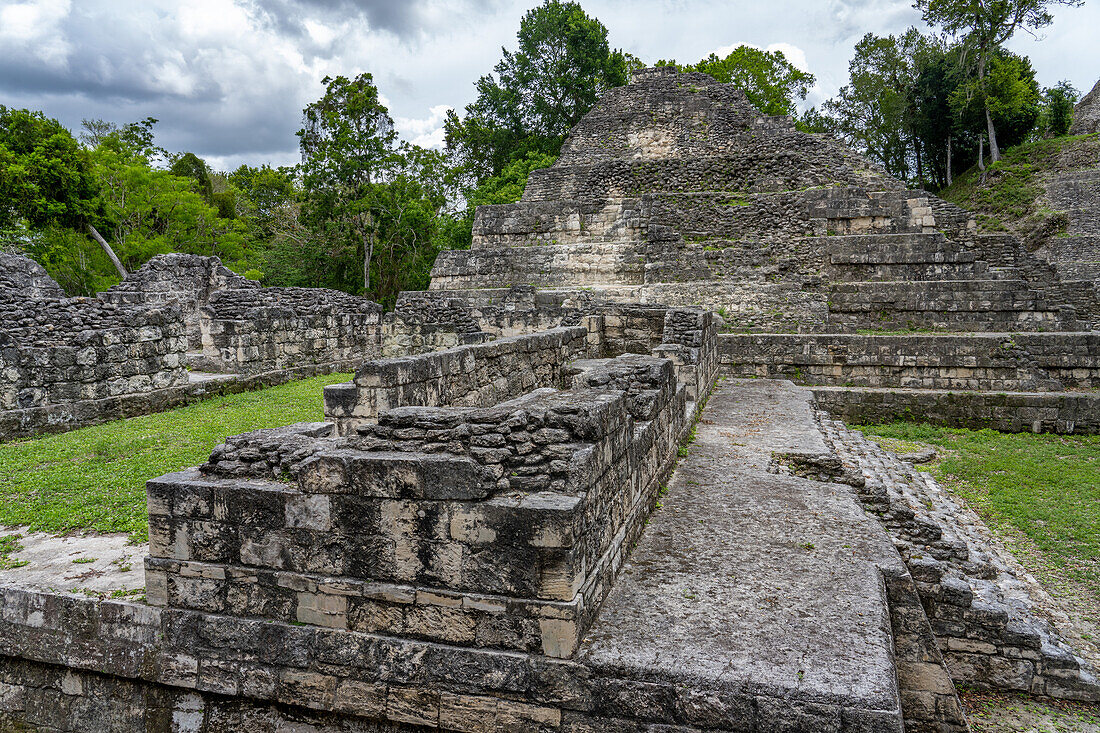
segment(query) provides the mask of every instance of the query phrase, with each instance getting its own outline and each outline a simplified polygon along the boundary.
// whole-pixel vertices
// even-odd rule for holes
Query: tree
[[[89,157],[72,136],[57,120],[47,118],[40,112],[13,110],[0,106],[0,226],[9,226],[22,219],[33,228],[54,224],[74,228],[81,227],[96,215],[97,188]]]
[[[1053,87],[1043,91],[1043,107],[1039,127],[1043,136],[1056,137],[1068,134],[1072,123],[1074,108],[1081,94],[1069,81],[1063,80]]]
[[[976,92],[983,109],[992,161],[1000,160],[1000,151],[994,119],[994,108],[989,102],[988,75],[990,61],[998,48],[1006,43],[1020,27],[1032,33],[1050,25],[1054,21],[1049,9],[1052,5],[1081,6],[1084,0],[915,0],[914,6],[921,11],[925,21],[943,29],[945,33],[961,41],[964,51],[959,57],[962,64],[972,63],[976,71],[977,79]]]
[[[517,52],[502,49],[503,58],[494,68],[495,73],[482,76],[476,84],[477,100],[466,107],[463,119],[452,109],[445,122],[447,147],[456,155],[465,174],[472,182],[500,174],[507,164],[530,153],[557,154],[568,131],[591,108],[604,90],[627,82],[628,62],[623,52],[609,48],[606,28],[597,19],[587,16],[578,3],[548,0],[526,13],[519,26]]]
[[[99,187],[100,224],[105,238],[111,241],[121,261],[131,268],[136,268],[157,254],[179,252],[220,257],[228,263],[242,263],[249,257],[252,241],[245,223],[224,218],[194,188],[194,180],[152,167],[149,155],[159,155],[150,138],[126,133],[127,127],[109,135],[90,153]]]
[[[524,191],[531,172],[535,170],[550,167],[558,157],[552,154],[528,153],[524,158],[513,161],[499,175],[485,179],[468,197],[471,213],[474,207],[484,205],[506,204],[519,201]]]
[[[349,247],[361,253],[363,291],[371,290],[371,262],[375,240],[375,225],[367,200],[372,185],[383,178],[394,153],[395,134],[392,120],[380,99],[371,74],[363,73],[351,80],[344,77],[325,77],[326,91],[323,97],[303,109],[303,128],[298,131],[302,161],[304,196],[302,218],[320,236],[331,239],[336,251]]]
[[[913,84],[916,77],[919,57],[935,43],[912,28],[903,34],[882,37],[867,33],[857,44],[854,56],[849,66],[850,80],[839,92],[837,96],[823,105],[825,111],[834,121],[834,131],[848,143],[879,163],[891,174],[904,180],[923,178],[923,162],[911,122]]]
[[[814,76],[799,69],[789,62],[781,51],[768,52],[743,44],[722,59],[713,54],[690,66],[681,66],[672,61],[659,61],[657,65],[673,65],[682,70],[706,73],[723,83],[733,84],[744,91],[752,104],[766,115],[797,115],[796,103],[805,99],[816,80]]]
[[[971,140],[979,145],[976,158],[980,168],[984,168],[982,153],[990,121],[1000,132],[1000,140],[1007,148],[1024,142],[1035,127],[1041,113],[1041,96],[1034,69],[1028,59],[998,48],[989,60],[984,91],[978,92],[978,81],[975,76],[965,80],[950,94],[950,104],[959,130],[969,134]]]

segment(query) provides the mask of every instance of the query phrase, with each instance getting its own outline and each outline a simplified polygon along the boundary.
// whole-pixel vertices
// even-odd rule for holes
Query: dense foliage
[[[821,113],[813,110],[802,119],[812,121],[817,131],[832,132],[901,179],[917,186],[939,189],[950,185],[955,175],[984,160],[991,123],[1003,148],[1034,139],[1066,133],[1078,93],[1066,81],[1049,90],[1040,89],[1030,60],[998,47],[989,52],[982,79],[967,61],[968,48],[910,29],[905,34],[885,36],[867,35],[857,43],[849,69],[849,81],[834,98],[824,103]]]

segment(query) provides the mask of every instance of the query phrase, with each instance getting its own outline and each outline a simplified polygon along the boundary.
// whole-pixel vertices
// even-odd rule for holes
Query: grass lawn
[[[28,525],[31,530],[61,533],[77,529],[130,533],[134,540],[144,541],[148,534],[144,484],[150,478],[204,462],[213,447],[229,436],[257,429],[323,419],[322,386],[348,380],[349,374],[331,374],[256,391],[211,399],[166,412],[122,420],[20,442],[0,444],[0,525]]]
[[[887,425],[854,426],[869,436],[881,436],[901,443],[881,442],[896,453],[912,449],[913,442],[935,445],[941,457],[927,469],[977,511],[1027,568],[1040,578],[1056,598],[1069,591],[1075,605],[1100,609],[1100,436],[1071,436],[997,433],[991,430],[971,431],[908,423],[896,423]]]

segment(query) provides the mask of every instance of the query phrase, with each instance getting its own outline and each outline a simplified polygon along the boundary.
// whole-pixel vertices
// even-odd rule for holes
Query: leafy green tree
[[[506,166],[500,175],[487,178],[469,195],[468,200],[471,210],[476,206],[513,203],[519,201],[525,189],[530,173],[535,170],[550,167],[557,160],[557,155],[531,152],[523,158],[515,160]]]
[[[517,52],[502,49],[503,57],[492,73],[481,77],[476,84],[477,99],[465,108],[464,118],[451,109],[445,122],[447,147],[455,154],[464,173],[474,182],[500,174],[508,163],[532,153],[557,154],[568,131],[591,108],[604,90],[627,82],[628,59],[621,51],[610,49],[605,26],[587,15],[578,3],[549,0],[526,13],[519,26]]]
[[[1056,5],[1081,6],[1084,0],[915,0],[914,6],[922,12],[924,20],[930,24],[942,28],[944,32],[960,41],[964,50],[959,59],[965,65],[973,65],[977,80],[974,91],[983,110],[992,160],[996,163],[1000,158],[1000,147],[994,118],[997,110],[992,91],[989,87],[991,61],[999,48],[1021,28],[1033,32],[1049,26],[1054,20],[1049,8]]]
[[[834,121],[834,131],[849,144],[880,164],[893,175],[904,180],[919,178],[922,165],[910,119],[913,82],[917,75],[918,58],[932,42],[912,28],[900,35],[878,36],[868,33],[856,44],[854,56],[849,65],[850,79],[848,84],[841,88],[837,96],[823,105],[825,111]]]
[[[207,203],[213,203],[213,185],[211,179],[211,172],[205,161],[193,153],[187,152],[174,158],[168,170],[173,175],[191,180],[195,187],[196,192],[200,194]]]
[[[361,264],[362,292],[371,291],[371,264],[376,238],[376,224],[370,210],[369,196],[373,185],[383,180],[392,161],[396,136],[388,110],[381,102],[371,74],[364,73],[350,80],[343,76],[323,78],[326,89],[324,97],[303,109],[303,128],[298,131],[302,161],[301,165],[303,186],[302,219],[319,237],[331,241],[334,259],[345,267],[350,255],[354,254]]]
[[[1042,111],[1039,126],[1040,133],[1044,136],[1051,137],[1065,136],[1069,132],[1072,122],[1074,108],[1081,95],[1079,91],[1068,81],[1063,80],[1053,87],[1044,90]]]
[[[713,54],[691,66],[680,66],[674,62],[660,61],[657,65],[674,65],[684,71],[706,72],[720,82],[733,84],[744,91],[752,104],[764,114],[797,116],[796,103],[805,99],[815,81],[814,75],[799,69],[789,62],[781,51],[768,52],[743,44],[722,59]]]
[[[9,226],[22,219],[34,228],[52,224],[75,228],[82,226],[97,215],[97,186],[89,157],[69,132],[55,120],[47,118],[40,112],[13,110],[0,106],[0,226]]]
[[[293,167],[272,168],[266,165],[255,167],[242,165],[228,176],[228,183],[241,194],[237,199],[237,212],[239,216],[249,221],[256,227],[260,238],[268,239],[300,226],[298,220],[300,193]]]
[[[956,63],[951,57],[952,53],[938,44],[932,44],[916,59],[916,76],[909,91],[909,111],[908,120],[922,163],[921,186],[927,179],[936,190],[951,185],[954,169],[964,162],[966,157],[958,154],[959,140],[965,137],[958,129],[957,121],[951,110],[950,97],[960,83]]]
[[[1028,59],[998,48],[988,61],[984,89],[980,89],[978,78],[970,77],[951,93],[950,103],[959,128],[969,132],[978,145],[977,160],[980,168],[985,166],[982,158],[983,146],[990,121],[1000,133],[1000,141],[1008,148],[1024,142],[1035,127],[1041,113],[1041,95],[1033,67]]]

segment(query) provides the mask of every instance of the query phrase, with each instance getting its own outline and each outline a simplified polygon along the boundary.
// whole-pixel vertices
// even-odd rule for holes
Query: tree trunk
[[[979,134],[979,148],[978,167],[981,173],[980,176],[980,182],[985,183],[985,172],[986,170],[984,162],[984,146],[985,138]]]
[[[373,217],[369,212],[363,215],[364,227],[362,237],[364,249],[363,268],[364,295],[369,294],[371,282],[370,281],[370,267],[372,259],[375,236],[373,228]]]
[[[991,114],[989,110],[987,101],[985,112],[987,124],[991,157],[992,161],[996,162],[1000,160],[1000,153],[997,141],[995,129]]]
[[[923,191],[925,187],[923,167],[923,162],[921,153],[921,149],[919,141],[914,140],[914,147],[916,155],[917,176],[920,187]]]
[[[996,138],[996,132],[989,107],[988,94],[986,88],[986,52],[982,50],[979,60],[978,69],[979,83],[983,99],[982,100],[986,119],[992,162],[997,162],[1000,158],[1000,153]]]
[[[948,135],[947,139],[946,162],[946,184],[948,187],[952,185],[953,181],[952,164],[952,136]]]
[[[98,243],[107,255],[122,278],[125,279],[128,273],[108,243],[95,228],[91,223],[86,224],[88,231],[91,235]]]
[[[363,272],[364,290],[364,294],[368,294],[370,289],[370,267],[373,250],[373,237],[368,233],[364,238],[363,244],[364,246]]]

